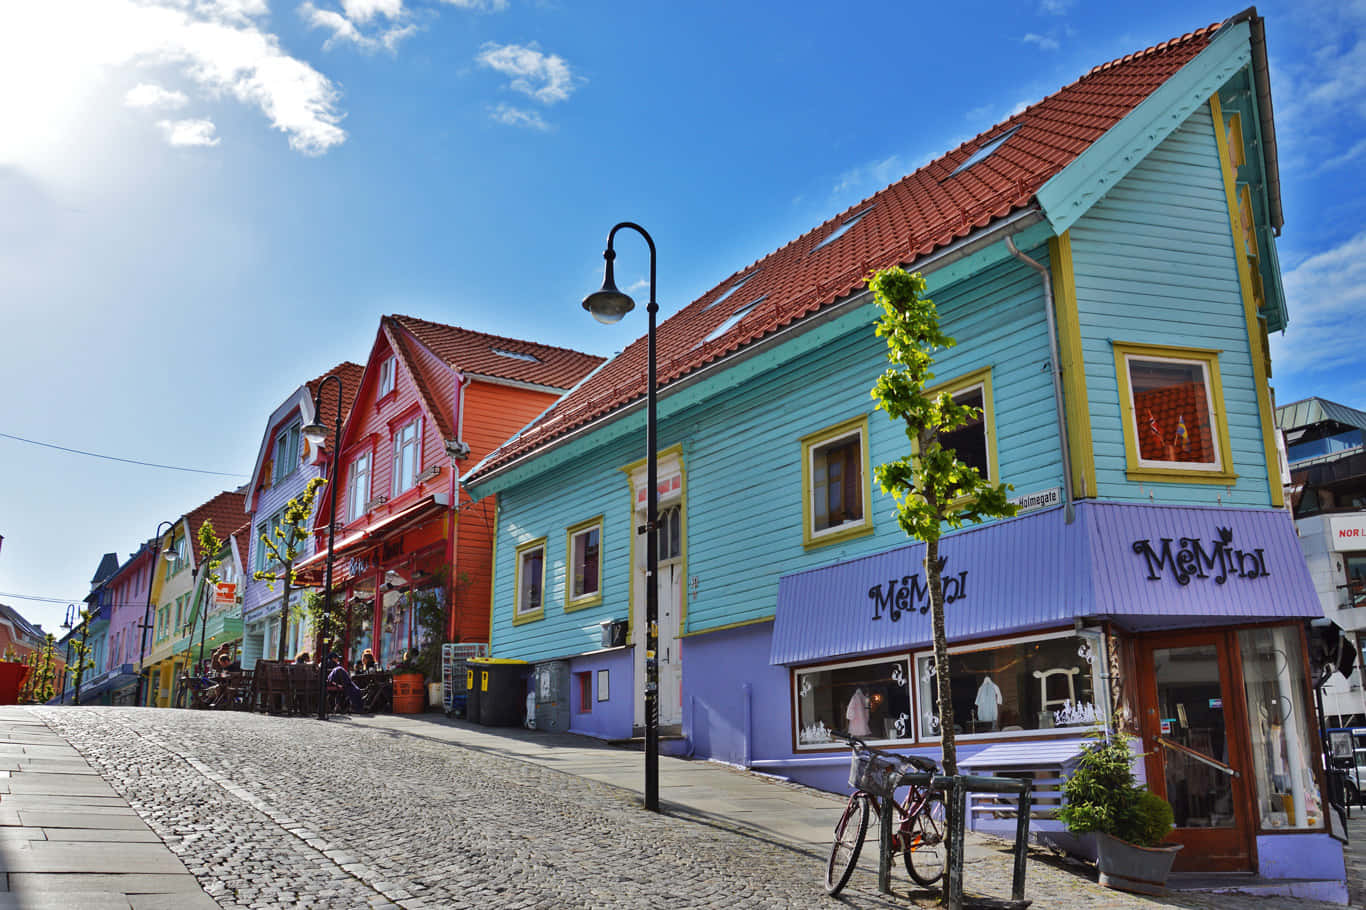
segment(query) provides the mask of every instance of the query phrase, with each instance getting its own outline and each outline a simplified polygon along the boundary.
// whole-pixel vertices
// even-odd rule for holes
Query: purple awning
[[[966,640],[1060,625],[1079,617],[1108,618],[1132,628],[1322,616],[1322,611],[1287,512],[1273,509],[1181,507],[1089,501],[1077,504],[1075,523],[1066,525],[1061,507],[944,536],[939,547],[944,563],[947,632],[950,640]],[[771,663],[790,664],[920,646],[932,640],[923,560],[924,544],[916,543],[863,558],[783,577],[780,581],[772,642]]]

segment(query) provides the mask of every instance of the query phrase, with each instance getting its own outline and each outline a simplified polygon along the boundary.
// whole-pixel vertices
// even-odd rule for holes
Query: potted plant
[[[1057,814],[1072,834],[1095,833],[1100,884],[1116,889],[1147,894],[1163,894],[1168,874],[1182,845],[1161,845],[1173,827],[1173,812],[1165,800],[1136,783],[1132,769],[1134,756],[1123,733],[1102,734],[1096,743],[1086,748],[1063,788],[1065,802]]]

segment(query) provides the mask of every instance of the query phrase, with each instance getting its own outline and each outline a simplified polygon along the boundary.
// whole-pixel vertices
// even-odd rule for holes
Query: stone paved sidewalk
[[[711,907],[932,907],[936,895],[911,891],[903,872],[897,871],[895,894],[876,894],[873,850],[838,902],[826,897],[822,883],[828,833],[842,804],[839,798],[716,764],[665,759],[661,763],[662,815],[645,813],[637,795],[642,757],[582,739],[516,731],[490,731],[429,715],[418,718],[380,717],[329,721],[241,714],[138,709],[64,708],[33,711],[70,742],[226,909],[288,906],[446,908]],[[1264,910],[1317,910],[1331,906],[1283,898],[1185,894],[1154,900],[1101,889],[1086,877],[1039,858],[1030,863],[1028,893],[1036,907],[1065,910],[1077,908],[1248,907]],[[1009,856],[990,840],[976,839],[967,880],[979,891],[1001,894],[1009,887]]]

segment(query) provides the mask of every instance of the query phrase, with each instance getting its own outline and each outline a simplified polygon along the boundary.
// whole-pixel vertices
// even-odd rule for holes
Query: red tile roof
[[[227,491],[219,494],[185,515],[194,549],[195,565],[199,565],[204,557],[198,538],[199,529],[206,519],[212,521],[215,534],[222,540],[226,539],[229,528],[235,528],[240,525],[245,507],[245,494],[241,492]]]
[[[423,345],[451,366],[462,372],[527,383],[563,390],[569,389],[587,373],[603,362],[604,358],[568,349],[478,332],[401,315],[387,317],[411,334]]]
[[[309,393],[317,400],[319,386],[327,376],[337,375],[341,383],[341,397],[342,409],[341,420],[345,422],[360,384],[364,369],[361,365],[347,361],[340,364],[318,377],[306,383]],[[337,397],[335,387],[330,383],[324,393],[318,417],[319,422],[330,429],[335,422]]]
[[[1217,24],[1091,69],[1086,75],[736,273],[658,326],[657,368],[660,388],[861,290],[871,270],[910,263],[1030,204],[1035,192],[1207,46]],[[645,396],[646,340],[643,336],[478,466],[470,477],[476,478]],[[991,154],[960,173],[953,174],[975,151],[1013,130],[1013,135]],[[708,340],[730,317],[752,305],[751,310],[719,336]],[[822,247],[821,242],[861,213],[862,217],[837,239]],[[726,296],[747,275],[743,287]]]

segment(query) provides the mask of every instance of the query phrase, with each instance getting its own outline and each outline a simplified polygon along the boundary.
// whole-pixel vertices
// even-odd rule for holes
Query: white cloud
[[[445,4],[468,10],[479,12],[501,12],[507,9],[508,5],[507,0],[443,0]]]
[[[1062,15],[1068,12],[1075,2],[1075,0],[1041,0],[1039,8],[1041,13],[1053,15]]]
[[[509,78],[509,87],[525,94],[545,104],[551,104],[567,100],[580,79],[574,76],[567,61],[557,55],[542,53],[535,42],[524,46],[514,44],[502,45],[491,42],[484,44],[475,60],[480,64],[501,73]]]
[[[25,148],[9,152],[22,162],[44,143],[61,143],[63,128],[77,129],[81,104],[121,69],[152,66],[174,70],[208,94],[228,97],[259,110],[274,128],[287,135],[290,147],[309,155],[321,154],[347,138],[340,125],[339,94],[333,83],[309,64],[284,52],[276,35],[267,30],[262,20],[268,11],[263,0],[46,0],[29,4],[7,5],[0,33],[0,120],[10,130],[42,134]],[[6,149],[0,149],[0,162],[6,160]]]
[[[1272,337],[1273,364],[1279,376],[1285,373],[1331,371],[1342,366],[1357,366],[1360,362],[1359,317],[1366,309],[1366,230],[1335,247],[1310,257],[1283,275],[1283,283],[1292,320],[1285,336]]]
[[[185,106],[188,102],[188,97],[182,92],[175,90],[169,90],[155,84],[147,83],[140,83],[125,94],[125,105],[134,108],[152,108],[156,107],[173,109]]]
[[[492,119],[505,125],[524,127],[547,132],[551,127],[537,111],[531,111],[504,104],[499,104],[491,110],[490,115]]]
[[[216,129],[214,122],[207,119],[187,119],[175,121],[162,120],[157,124],[163,131],[169,144],[175,147],[210,147],[220,145],[221,139],[215,135]]]
[[[1030,32],[1024,35],[1021,40],[1024,44],[1033,44],[1038,46],[1041,50],[1048,51],[1058,50],[1060,46],[1058,40],[1052,37]]]
[[[391,4],[386,0],[354,0],[342,4],[348,11],[355,4],[363,15],[351,18],[334,10],[318,8],[309,0],[299,6],[299,12],[311,27],[324,29],[333,33],[324,41],[324,49],[330,49],[340,43],[350,43],[367,52],[375,52],[382,48],[392,53],[396,52],[401,42],[417,33],[418,27],[412,24],[401,25],[393,24],[386,28],[381,28],[368,35],[357,27],[356,22],[364,22],[377,14],[402,18],[405,13],[401,2]]]
[[[341,0],[341,4],[347,18],[354,22],[367,22],[377,15],[382,15],[392,20],[402,18],[405,14],[404,4],[403,0]]]

